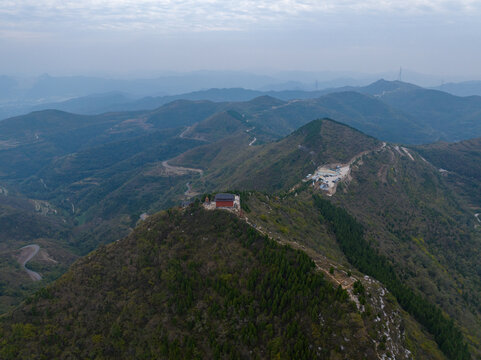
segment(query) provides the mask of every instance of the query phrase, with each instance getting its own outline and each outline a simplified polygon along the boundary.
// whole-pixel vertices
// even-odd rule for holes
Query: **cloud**
[[[366,14],[426,15],[433,14],[481,14],[481,7],[478,0],[236,0],[81,0],[2,0],[0,4],[0,30],[16,30],[24,32],[35,31],[58,31],[62,29],[81,30],[152,31],[166,33],[206,31],[236,31],[248,29],[254,26],[275,26],[292,21],[314,21],[320,17],[341,14],[361,15]]]

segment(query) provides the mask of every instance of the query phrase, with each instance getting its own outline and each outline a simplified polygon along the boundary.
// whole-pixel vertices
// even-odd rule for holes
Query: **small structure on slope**
[[[212,199],[212,201],[210,201],[209,197],[206,197],[203,205],[204,209],[209,210],[221,209],[236,213],[237,214],[241,214],[240,197],[241,196],[233,194],[225,193],[220,193],[215,195]]]
[[[326,191],[328,196],[332,196],[336,191],[337,186],[339,182],[349,176],[350,170],[350,163],[344,165],[340,164],[322,165],[315,170],[314,174],[309,174],[302,180],[305,182],[312,181],[312,185],[316,188],[321,190]]]
[[[215,195],[215,198],[216,208],[223,207],[231,208],[234,207],[235,197],[235,195],[226,193],[220,193]]]

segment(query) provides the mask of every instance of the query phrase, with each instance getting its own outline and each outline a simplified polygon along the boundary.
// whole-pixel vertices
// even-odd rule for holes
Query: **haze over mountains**
[[[270,75],[261,75],[245,72],[200,71],[188,73],[168,73],[152,78],[124,79],[78,76],[61,77],[46,75],[35,77],[0,76],[0,119],[23,114],[36,110],[54,109],[83,114],[97,114],[109,111],[142,110],[155,108],[175,99],[208,100],[217,101],[245,101],[261,95],[270,95],[284,100],[314,98],[338,88],[364,86],[380,78],[392,79],[397,77],[396,73],[371,74],[332,72],[281,72]],[[414,73],[405,70],[407,81],[460,96],[481,95],[481,88],[476,81],[449,83],[434,87],[438,80]],[[241,89],[248,90],[242,93]]]
[[[364,84],[375,78],[365,76],[361,79],[350,78],[348,74],[331,74],[299,72],[295,73],[279,74],[272,76],[237,71],[199,71],[188,73],[169,72],[159,76],[136,79],[118,79],[82,76],[58,77],[47,75],[36,77],[26,77],[0,76],[0,119],[11,116],[24,114],[34,110],[55,108],[75,112],[72,108],[65,109],[48,105],[54,102],[72,100],[74,104],[79,102],[84,105],[77,108],[80,113],[98,113],[108,111],[110,105],[117,105],[116,110],[128,110],[129,108],[118,109],[119,104],[127,107],[127,103],[146,97],[157,97],[165,95],[172,95],[212,88],[222,88],[241,87],[250,89],[267,90],[301,89],[308,90],[319,88],[335,87],[348,84],[353,85]],[[174,99],[162,102],[158,99],[147,99],[143,100],[145,104],[138,103],[136,109],[152,109]],[[89,102],[100,102],[104,106],[97,109],[88,106]],[[85,99],[76,99],[80,97],[88,97]]]
[[[458,97],[438,90],[427,89],[403,82],[379,80],[369,85],[361,87],[348,86],[315,91],[290,90],[282,91],[256,91],[239,88],[221,89],[213,89],[172,96],[148,97],[135,100],[128,96],[120,93],[112,93],[78,98],[59,103],[52,103],[36,107],[37,111],[45,107],[70,112],[88,115],[110,112],[131,111],[138,111],[157,108],[174,100],[204,100],[227,103],[231,102],[248,101],[260,96],[269,96],[285,102],[282,107],[271,109],[255,115],[266,129],[277,136],[284,136],[301,125],[315,118],[330,117],[355,127],[369,134],[384,140],[406,143],[425,143],[439,141],[458,141],[481,135],[479,120],[481,109],[481,96]],[[275,117],[275,126],[269,125],[269,117]],[[280,128],[277,122],[282,122]]]

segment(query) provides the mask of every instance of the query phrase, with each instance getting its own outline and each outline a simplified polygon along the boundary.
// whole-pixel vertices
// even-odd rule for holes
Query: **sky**
[[[269,73],[288,70],[375,73],[402,68],[422,73],[450,77],[481,79],[481,0],[223,0],[0,0],[0,74],[107,75],[123,76],[160,73],[165,71],[230,70]]]

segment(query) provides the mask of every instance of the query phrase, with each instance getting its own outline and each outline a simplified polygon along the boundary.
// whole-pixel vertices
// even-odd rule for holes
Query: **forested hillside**
[[[55,211],[44,202],[34,201],[7,195],[0,193],[0,314],[19,304],[25,297],[54,280],[64,273],[68,267],[77,257],[76,251],[68,245],[68,226],[52,213]],[[33,243],[39,244],[41,249],[38,257],[29,262],[29,268],[39,272],[43,278],[40,282],[33,282],[17,260],[22,247]]]
[[[481,209],[481,193],[479,190],[481,187],[481,137],[456,143],[438,143],[416,147],[416,150],[426,159],[439,169],[440,172],[457,193],[461,194],[467,203],[471,205],[474,209]]]
[[[467,346],[460,331],[449,318],[445,317],[439,308],[421,295],[407,286],[401,281],[387,258],[377,253],[364,238],[364,229],[358,222],[343,209],[337,208],[328,201],[323,199],[319,196],[315,196],[314,201],[321,214],[321,216],[330,222],[340,246],[350,263],[363,272],[381,281],[393,294],[404,308],[432,333],[441,350],[451,359],[470,359],[471,357]]]
[[[246,190],[255,188],[269,192],[286,193],[301,192],[310,184],[301,182],[303,178],[321,164],[344,163],[358,154],[364,154],[352,163],[349,176],[339,186],[331,201],[348,209],[366,228],[367,236],[377,250],[393,263],[395,270],[407,285],[414,289],[419,289],[431,304],[436,304],[458,322],[474,346],[479,347],[480,340],[479,277],[478,263],[480,238],[475,226],[476,222],[467,205],[445,182],[445,177],[413,151],[396,145],[382,144],[356,131],[329,120],[319,120],[309,124],[282,140],[247,152],[244,158],[239,153],[238,148],[243,143],[234,141],[211,144],[189,151],[172,162],[187,166],[198,164],[205,169],[204,179],[195,184],[200,188],[223,189],[236,188]],[[292,236],[297,233],[298,221],[270,225],[281,229]],[[310,242],[309,247],[317,246]]]
[[[205,177],[197,181],[198,186],[204,190],[211,190],[215,188],[238,188],[252,190],[275,191],[288,190],[308,174],[313,172],[319,165],[339,162],[347,163],[355,156],[364,151],[373,150],[381,146],[381,142],[354,129],[329,119],[318,119],[300,128],[282,140],[261,146],[248,146],[248,136],[243,135],[193,149],[173,159],[170,163],[182,166],[197,167],[205,169]]]
[[[478,348],[481,340],[480,327],[481,320],[479,299],[481,291],[479,262],[481,238],[474,218],[468,206],[457,194],[453,192],[437,169],[427,163],[413,151],[408,154],[397,147],[387,147],[382,151],[368,154],[352,167],[351,179],[340,186],[332,201],[343,207],[366,227],[369,239],[379,251],[391,260],[402,277],[411,287],[418,289],[464,327],[464,332]]]
[[[341,356],[353,359],[373,358],[377,352],[372,340],[380,341],[377,333],[368,330],[372,320],[360,316],[345,290],[335,287],[320,274],[315,272],[313,262],[302,252],[278,245],[226,212],[210,212],[194,207],[184,211],[170,210],[152,217],[127,238],[100,249],[79,261],[60,280],[26,300],[26,304],[1,320],[0,352],[3,359],[84,357],[93,358],[209,358],[270,357],[309,359]]]

